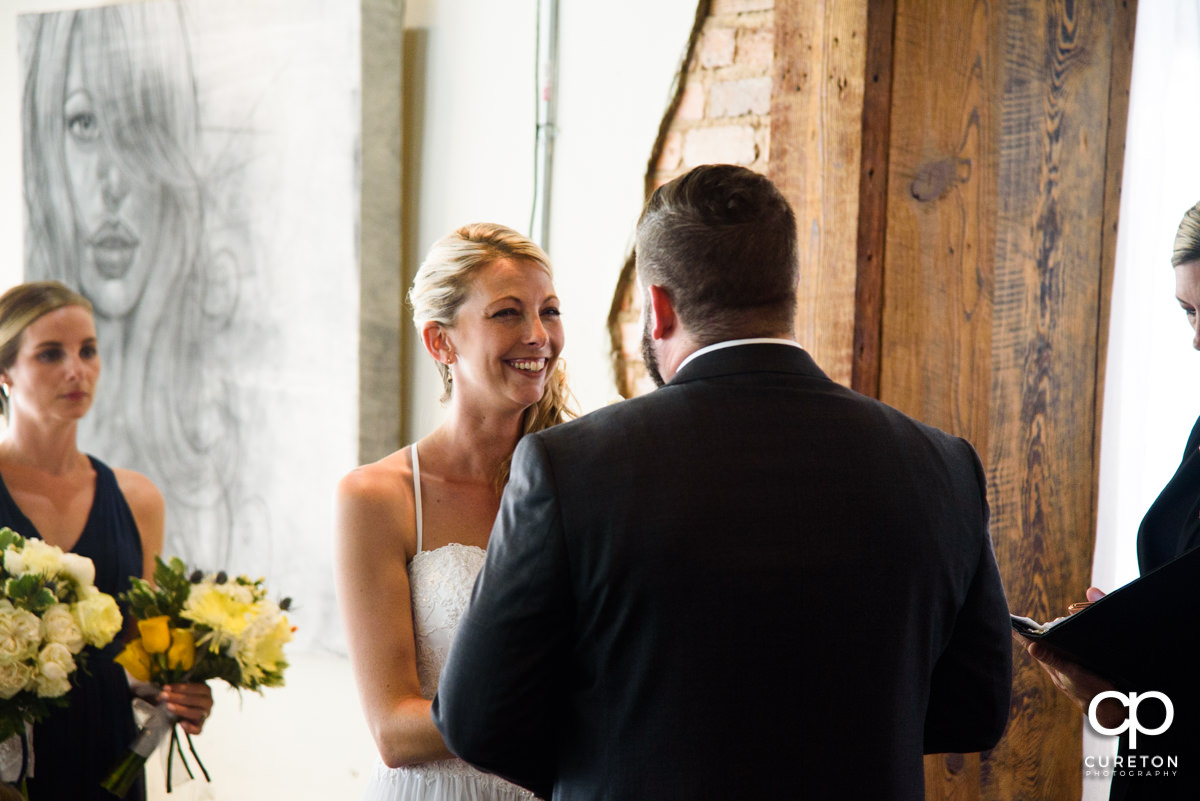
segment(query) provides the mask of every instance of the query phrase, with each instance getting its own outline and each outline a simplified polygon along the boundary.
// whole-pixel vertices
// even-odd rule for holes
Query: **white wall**
[[[642,203],[642,183],[646,164],[695,13],[696,0],[610,0],[604,4],[563,0],[560,18],[559,135],[556,144],[550,255],[554,263],[569,339],[564,353],[581,407],[588,411],[615,399],[604,320]],[[476,0],[409,0],[406,12],[407,41],[424,42],[422,70],[410,92],[419,100],[420,129],[406,129],[420,161],[409,180],[406,229],[417,239],[405,249],[422,255],[437,238],[466,222],[488,219],[528,232],[533,188],[536,0],[489,3]],[[217,687],[218,707],[197,747],[216,782],[209,786],[196,781],[168,796],[162,791],[160,763],[153,759],[150,772],[152,799],[357,798],[375,759],[345,658],[317,653],[295,653],[288,688],[242,697]],[[15,15],[104,4],[98,0],[0,0],[0,289],[22,280],[20,129],[21,79],[17,72]],[[413,352],[408,433],[418,437],[435,426],[441,415],[437,374],[425,354]]]
[[[567,341],[564,353],[571,385],[584,412],[617,399],[608,353],[607,312],[643,201],[643,175],[695,14],[695,0],[580,2],[562,0],[560,14],[558,135],[555,144],[549,254],[555,267],[556,287],[562,300]],[[482,220],[500,222],[528,234],[532,202],[536,113],[535,52],[536,0],[513,3],[480,3],[475,0],[408,0],[407,27],[426,33],[428,45],[423,129],[405,134],[419,137],[418,205],[406,212],[415,216],[418,259],[436,239],[465,223]],[[440,382],[431,361],[413,336],[410,349],[414,373],[407,397],[412,414],[407,431],[412,439],[426,434],[442,419]]]

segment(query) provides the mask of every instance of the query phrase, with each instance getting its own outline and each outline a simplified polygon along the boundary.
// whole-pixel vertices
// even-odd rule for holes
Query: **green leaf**
[[[8,527],[0,528],[0,551],[5,550],[14,545],[18,546],[18,550],[24,546],[25,539]]]
[[[34,593],[29,602],[28,608],[33,612],[40,614],[54,604],[58,603],[58,599],[52,590],[44,586]]]

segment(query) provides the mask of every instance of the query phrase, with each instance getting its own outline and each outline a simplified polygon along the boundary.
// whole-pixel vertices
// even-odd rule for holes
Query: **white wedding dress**
[[[461,616],[468,603],[476,576],[483,566],[486,551],[478,547],[454,543],[429,551],[422,551],[422,524],[420,478],[416,444],[411,446],[417,535],[417,553],[409,564],[409,571],[418,673],[423,697],[432,699],[437,689],[440,671],[445,661]],[[378,762],[364,796],[364,801],[531,801],[536,797],[522,788],[476,769],[459,759],[447,759],[413,766],[391,769]]]

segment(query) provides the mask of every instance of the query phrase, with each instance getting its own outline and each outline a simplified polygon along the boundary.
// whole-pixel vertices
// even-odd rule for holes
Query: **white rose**
[[[91,559],[80,555],[68,552],[61,555],[61,571],[72,578],[80,588],[93,586],[95,578],[95,566]]]
[[[50,643],[44,647],[38,655],[38,672],[36,678],[37,694],[43,697],[58,697],[67,693],[70,689],[70,675],[76,667],[73,657],[66,647],[58,643]]]
[[[112,596],[100,592],[93,587],[84,592],[83,596],[73,607],[76,621],[87,643],[95,647],[104,647],[123,629],[123,621],[119,607]]]
[[[25,574],[27,570],[26,562],[22,553],[14,549],[9,549],[4,552],[3,562],[4,570],[11,575],[18,576]]]
[[[24,609],[16,608],[14,612],[16,627],[20,635],[36,647],[41,644],[42,636],[42,629],[41,622],[37,615]]]
[[[23,551],[26,573],[50,576],[57,575],[60,570],[63,553],[60,548],[48,544],[41,540],[31,539],[26,541]]]
[[[18,693],[25,689],[33,675],[33,666],[24,661],[0,663],[0,699],[10,699]]]
[[[15,608],[8,600],[0,600],[0,663],[24,660],[34,655],[41,642],[41,622],[36,616],[26,610]]]
[[[66,646],[73,655],[81,651],[85,643],[84,635],[70,606],[63,604],[55,604],[47,609],[42,616],[42,623],[45,629],[46,640],[52,643],[58,643]]]

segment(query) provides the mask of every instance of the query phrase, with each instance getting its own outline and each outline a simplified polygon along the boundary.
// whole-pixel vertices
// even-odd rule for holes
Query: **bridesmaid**
[[[149,480],[135,472],[111,468],[78,450],[75,429],[92,404],[101,367],[92,308],[88,300],[60,283],[48,281],[17,285],[0,296],[0,400],[8,425],[0,441],[0,525],[90,558],[95,564],[97,589],[115,596],[129,588],[131,574],[151,579],[155,558],[162,549],[164,506],[161,494]],[[136,735],[131,704],[132,695],[128,677],[111,659],[123,646],[117,639],[76,673],[68,704],[34,727],[35,776],[28,781],[30,799],[113,801],[99,783]],[[200,683],[142,689],[180,717],[185,732],[199,733],[213,705],[209,687]],[[139,781],[127,798],[145,798],[144,781]]]
[[[441,664],[482,562],[511,457],[521,435],[564,421],[568,394],[559,354],[565,340],[548,258],[538,246],[510,228],[491,224],[467,225],[436,243],[419,269],[409,296],[421,340],[441,373],[448,408],[445,421],[420,441],[345,476],[338,489],[338,587],[352,663],[364,711],[381,759],[365,796],[372,801],[441,801],[533,798],[525,791],[453,759],[431,719],[430,708]]]

